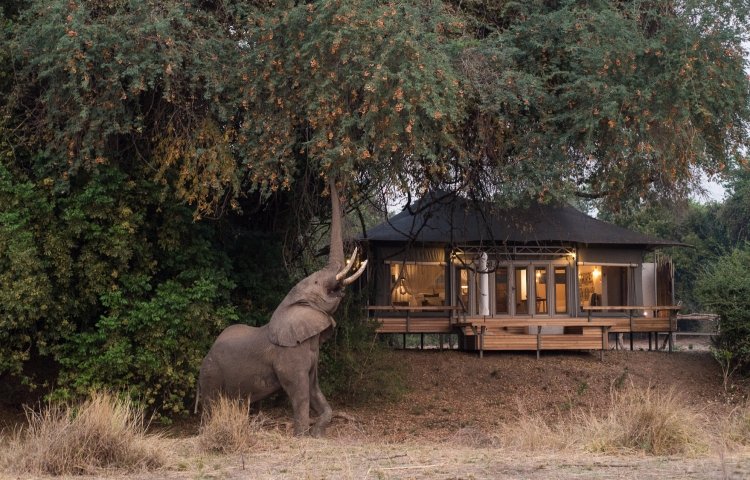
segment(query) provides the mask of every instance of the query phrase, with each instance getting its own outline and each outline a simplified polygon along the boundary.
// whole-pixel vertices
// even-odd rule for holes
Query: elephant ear
[[[268,337],[272,344],[287,347],[295,346],[335,325],[334,319],[326,313],[304,304],[296,304],[287,308],[275,310],[269,323]]]

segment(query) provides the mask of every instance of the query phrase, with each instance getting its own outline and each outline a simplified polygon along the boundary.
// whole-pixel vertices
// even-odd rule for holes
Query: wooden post
[[[420,350],[423,350],[424,348],[424,333],[421,333],[420,336]]]
[[[480,343],[480,358],[483,358],[484,337],[486,327],[484,326],[483,325],[480,329],[479,341]]]
[[[628,309],[629,318],[630,334],[629,333],[630,341],[630,350],[632,351],[634,350],[633,337],[633,320],[632,309]]]
[[[603,357],[604,351],[606,348],[607,341],[608,337],[608,329],[610,328],[603,325],[601,326],[602,334],[602,348],[600,352],[600,361],[603,361]]]
[[[439,351],[442,351],[443,349],[443,333],[439,334],[439,339],[438,337],[439,343]]]
[[[541,343],[541,334],[542,326],[537,326],[537,349],[536,353],[537,359],[538,361],[540,357]]]
[[[669,310],[669,315],[668,319],[669,323],[669,353],[673,352],[674,342],[674,337],[672,323],[674,312],[671,310]]]
[[[403,333],[402,336],[402,344],[404,351],[406,348],[406,333]]]

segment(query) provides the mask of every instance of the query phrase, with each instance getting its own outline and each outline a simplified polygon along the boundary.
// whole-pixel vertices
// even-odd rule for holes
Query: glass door
[[[509,314],[509,282],[508,267],[498,267],[495,271],[495,313],[502,315]]]
[[[556,266],[554,269],[554,292],[555,314],[564,314],[568,313],[568,306],[567,267],[562,267]]]
[[[514,292],[515,314],[518,315],[530,314],[529,305],[529,299],[530,287],[528,271],[529,271],[529,267],[525,266],[521,267],[517,266],[514,269]]]
[[[534,281],[535,281],[534,287],[535,301],[535,313],[543,315],[549,313],[548,305],[547,276],[548,270],[546,266],[536,266],[535,269]]]

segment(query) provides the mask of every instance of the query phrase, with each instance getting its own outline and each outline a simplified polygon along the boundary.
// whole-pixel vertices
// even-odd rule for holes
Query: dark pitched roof
[[[428,195],[385,222],[368,230],[363,240],[402,242],[411,239],[416,242],[454,244],[469,244],[485,242],[524,244],[553,243],[567,243],[597,245],[628,245],[649,247],[685,245],[676,241],[660,239],[629,230],[591,217],[566,204],[558,205],[538,204],[523,208],[501,209],[489,203],[472,201],[441,192],[435,192]]]

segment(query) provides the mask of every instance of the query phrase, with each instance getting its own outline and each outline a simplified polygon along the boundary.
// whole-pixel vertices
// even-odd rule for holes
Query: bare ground
[[[268,424],[254,449],[242,455],[216,456],[199,453],[193,433],[195,422],[182,427],[175,436],[162,440],[171,457],[168,468],[155,472],[129,475],[107,474],[109,478],[163,478],[354,479],[463,479],[526,478],[530,479],[595,478],[750,478],[750,450],[743,448],[728,449],[719,442],[712,443],[706,452],[695,456],[657,457],[640,454],[597,455],[574,449],[534,449],[525,451],[498,445],[493,439],[522,415],[538,415],[550,424],[570,418],[574,412],[583,410],[606,411],[612,391],[629,384],[642,389],[678,390],[687,408],[702,414],[708,428],[726,418],[734,408],[747,400],[748,387],[740,385],[730,396],[723,392],[719,368],[708,352],[683,348],[680,352],[609,351],[602,362],[597,354],[544,352],[538,361],[532,353],[490,353],[481,359],[475,354],[452,351],[393,351],[393,361],[404,364],[411,389],[399,402],[350,407],[332,402],[334,409],[342,410],[356,420],[335,419],[325,440],[295,439],[289,433],[291,411],[287,406],[263,409]],[[6,478],[27,478],[17,473]]]

